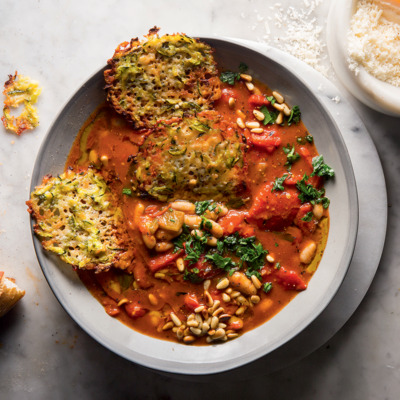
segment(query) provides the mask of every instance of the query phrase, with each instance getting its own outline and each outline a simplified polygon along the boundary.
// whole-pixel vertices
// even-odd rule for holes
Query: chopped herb
[[[279,244],[277,243],[273,244],[276,246],[274,247],[279,247]]]
[[[278,262],[277,262],[274,267],[275,269],[279,270],[281,268],[281,264]]]
[[[271,104],[272,105],[273,105],[277,102],[276,101],[275,97],[271,96],[268,96],[266,97],[267,99]]]
[[[270,292],[272,288],[272,283],[270,282],[266,282],[263,286],[263,291],[266,293]]]
[[[312,160],[313,171],[310,176],[314,176],[316,175],[322,177],[330,178],[335,176],[334,170],[326,164],[324,163],[324,159],[322,155],[321,155],[314,157]]]
[[[218,268],[228,272],[229,271],[233,268],[236,267],[236,263],[229,257],[224,257],[217,253],[213,253],[212,254],[208,254],[205,258],[210,261],[212,261],[214,265]]]
[[[260,109],[260,111],[264,114],[264,118],[263,123],[265,125],[270,124],[274,124],[279,114],[280,113],[276,110],[269,110],[266,106],[262,106]]]
[[[287,157],[287,161],[285,164],[286,167],[287,165],[289,172],[291,168],[291,167],[295,161],[296,162],[299,158],[300,160],[300,155],[296,152],[295,151],[295,146],[290,147],[289,143],[287,146],[288,147],[283,147],[283,150]]]
[[[300,122],[301,118],[301,112],[298,106],[296,105],[292,107],[290,115],[287,122],[288,122],[289,127],[292,123],[298,124]]]
[[[286,174],[285,174],[281,177],[279,177],[275,179],[271,192],[279,190],[283,191],[284,190],[283,183],[288,176],[290,175]]]
[[[307,142],[312,143],[313,143],[313,136],[311,135],[307,135],[305,138]]]
[[[206,200],[204,201],[196,201],[195,204],[195,213],[198,215],[203,215],[207,209],[208,210],[212,211],[215,209],[216,205],[215,203],[214,205],[212,200]],[[212,209],[210,208],[213,207]]]
[[[305,174],[302,179],[296,183],[296,188],[300,191],[299,198],[302,203],[304,203],[308,201],[312,204],[316,204],[321,203],[325,209],[328,208],[330,202],[328,198],[324,197],[325,191],[324,189],[319,190],[310,184],[305,182],[309,177]]]
[[[129,188],[123,188],[122,191],[123,194],[128,196],[132,196],[132,190]]]
[[[234,82],[240,79],[240,75],[239,73],[235,73],[231,71],[225,71],[220,74],[220,79],[221,81],[233,86],[236,83]]]
[[[309,222],[312,220],[313,214],[311,211],[309,212],[302,218],[301,219],[302,221]]]

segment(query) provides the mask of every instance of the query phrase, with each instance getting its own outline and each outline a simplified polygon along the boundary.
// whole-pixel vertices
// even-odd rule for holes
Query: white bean
[[[313,259],[316,251],[316,244],[314,241],[310,240],[301,251],[300,254],[300,261],[305,264],[309,264]]]
[[[185,212],[185,213],[194,214],[195,212],[195,204],[192,203],[188,201],[180,200],[178,200],[173,202],[169,205],[172,209]]]
[[[323,208],[322,204],[315,204],[313,208],[313,212],[314,216],[317,220],[320,220],[322,217],[324,212],[324,208]]]

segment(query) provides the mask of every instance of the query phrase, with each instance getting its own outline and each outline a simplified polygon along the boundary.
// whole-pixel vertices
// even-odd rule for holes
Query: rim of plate
[[[300,70],[297,76],[278,60],[283,56],[286,60],[288,55],[273,47],[268,56],[254,49],[227,38],[202,37],[198,38],[216,49],[215,54],[218,61],[218,52],[225,52],[223,57],[248,57],[256,63],[256,77],[267,67],[285,82],[296,82],[297,89],[292,89],[306,93],[304,97],[314,103],[310,105],[320,113],[324,123],[328,128],[328,143],[322,142],[317,146],[320,153],[321,147],[334,145],[332,150],[341,164],[333,167],[345,182],[345,207],[339,201],[331,203],[331,227],[324,255],[317,270],[311,280],[307,290],[298,294],[282,311],[265,323],[232,341],[221,344],[208,346],[192,346],[156,339],[139,333],[107,315],[101,305],[89,292],[69,266],[64,265],[58,258],[44,251],[39,240],[35,236],[32,228],[34,223],[31,219],[31,230],[37,259],[49,285],[60,304],[75,322],[91,336],[105,347],[124,358],[150,368],[167,372],[198,375],[222,372],[241,366],[268,354],[290,340],[304,329],[324,310],[336,293],[346,275],[354,250],[358,225],[358,201],[356,184],[351,161],[335,118],[312,91],[307,83],[301,77],[301,68],[311,68],[293,57],[293,61]],[[102,91],[103,83],[99,89],[99,77],[103,72],[104,66],[85,81],[60,110],[44,139],[36,159],[31,182],[31,191],[40,183],[43,176],[43,162],[51,163],[53,170],[45,173],[54,173],[63,169],[66,159],[56,159],[57,154],[70,150],[60,146],[50,151],[57,143],[57,130],[80,100],[84,101],[88,91],[93,90]],[[327,184],[326,189],[328,194],[338,195],[335,184]],[[341,211],[345,216],[341,221],[332,219],[332,210],[334,215]],[[94,109],[87,114],[88,110],[82,112],[77,116],[83,119],[83,123]],[[333,263],[337,267],[334,273],[323,265]],[[334,247],[338,241],[342,249],[339,257]],[[343,235],[332,236],[332,227]],[[304,114],[304,123],[309,129],[308,117]],[[264,80],[271,88],[271,83],[266,76]],[[326,79],[314,71],[322,82]],[[72,143],[78,131],[72,134]],[[313,126],[319,121],[309,121]],[[348,224],[342,229],[343,220]],[[318,143],[318,136],[314,134],[314,138]],[[299,316],[299,309],[305,315]],[[324,281],[329,277],[329,285]],[[292,93],[289,97],[296,98]],[[244,59],[238,59],[238,63]]]

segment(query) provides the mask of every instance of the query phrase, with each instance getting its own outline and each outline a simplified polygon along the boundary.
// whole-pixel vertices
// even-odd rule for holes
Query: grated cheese
[[[400,25],[393,21],[388,20],[384,14],[384,8],[370,0],[362,0],[358,2],[357,9],[350,22],[350,31],[348,35],[348,59],[349,67],[357,76],[362,66],[371,75],[380,80],[396,86],[400,86]]]
[[[328,68],[322,64],[325,58],[324,51],[326,46],[322,37],[323,27],[317,23],[315,10],[323,3],[323,0],[305,0],[299,2],[297,7],[291,6],[292,7],[283,8],[281,3],[276,3],[268,8],[273,12],[273,18],[268,17],[268,21],[273,21],[275,27],[279,29],[280,34],[271,38],[271,31],[267,22],[265,25],[265,34],[262,41],[268,42],[305,62],[320,72],[326,75],[328,74]]]

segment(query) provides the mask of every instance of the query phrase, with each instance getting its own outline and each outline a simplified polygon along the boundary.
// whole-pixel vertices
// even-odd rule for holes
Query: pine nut
[[[225,293],[223,293],[222,296],[222,300],[227,303],[230,302],[231,299],[229,295]]]
[[[192,203],[188,201],[181,200],[177,200],[169,204],[169,207],[175,210],[182,211],[190,214],[194,214],[195,212],[195,204]]]
[[[173,243],[169,242],[158,242],[157,244],[156,242],[155,248],[156,252],[165,252],[173,248],[174,247]]]
[[[210,286],[211,282],[210,280],[205,280],[203,284],[203,286],[204,290],[208,290]]]
[[[258,304],[260,301],[260,297],[257,295],[252,295],[250,299],[253,304]]]
[[[216,329],[210,329],[207,333],[209,333],[207,334],[211,336],[214,335],[216,331],[214,330]]]
[[[202,333],[204,334],[208,332],[210,328],[209,324],[205,322],[202,325]]]
[[[273,107],[279,111],[283,111],[284,106],[283,105],[278,103],[275,103],[274,102]]]
[[[184,342],[188,344],[192,343],[196,340],[194,336],[190,335],[188,335],[184,337],[183,340]]]
[[[209,336],[206,338],[206,342],[208,343],[211,343],[213,340],[211,336]]]
[[[148,296],[149,302],[154,306],[156,306],[158,304],[158,300],[156,296],[154,294],[150,293]]]
[[[245,84],[247,88],[249,91],[253,91],[255,87],[253,83],[249,82],[245,82]]]
[[[283,123],[283,114],[281,111],[276,119],[275,123],[279,125]]]
[[[239,116],[238,117],[242,118],[242,120],[245,120],[246,118],[246,114],[242,111],[239,109],[235,111],[237,112],[235,113]]]
[[[192,327],[191,326],[190,330],[194,335],[199,336],[202,334],[202,330],[198,328]]]
[[[213,340],[216,340],[221,338],[225,336],[225,330],[221,328],[217,329],[215,333],[213,334],[215,335],[212,335]]]
[[[266,257],[267,261],[271,263],[274,263],[275,262],[275,258],[271,255],[269,253]]]
[[[160,279],[165,279],[166,276],[165,273],[158,272],[157,271],[154,275],[155,278]]]
[[[124,298],[120,300],[117,305],[119,307],[124,304],[128,303],[128,299]]]
[[[208,310],[211,314],[220,306],[220,300],[215,300],[213,303],[212,307]]]
[[[165,330],[163,331],[171,329],[174,327],[174,323],[171,321],[167,322],[162,328],[162,330]]]
[[[260,289],[262,285],[260,281],[257,277],[256,275],[252,275],[251,278],[253,285],[257,288],[255,289]]]
[[[240,118],[237,118],[236,122],[239,127],[243,129],[245,128],[245,125],[242,119],[243,118],[238,117]]]
[[[230,97],[228,101],[229,106],[230,108],[234,108],[234,107],[236,103],[236,99],[232,97]]]
[[[265,116],[261,111],[257,110],[253,110],[253,114],[258,121],[263,121],[265,118]]]
[[[192,327],[197,328],[199,325],[197,321],[193,319],[194,320],[187,321],[186,325],[189,327]]]
[[[219,318],[217,316],[213,316],[211,320],[210,328],[213,329],[214,329],[218,326],[219,322]]]
[[[224,323],[219,323],[218,326],[218,328],[220,328],[224,329],[228,326]]]
[[[176,333],[177,337],[179,340],[183,338],[184,334],[184,330],[183,328],[179,328]]]
[[[181,258],[178,258],[176,262],[177,268],[179,272],[184,272],[185,268],[185,266],[183,258],[179,257]]]
[[[194,310],[196,312],[194,313],[199,313],[203,311],[205,308],[205,307],[206,306],[202,305],[198,307]]]
[[[240,74],[240,78],[246,81],[247,82],[251,82],[252,80],[252,76],[247,74]]]
[[[200,326],[203,322],[203,320],[200,314],[195,314],[195,319],[198,323]]]
[[[243,315],[247,308],[247,307],[243,305],[241,306],[236,310],[235,314],[238,316]]]
[[[224,278],[220,281],[219,282],[216,286],[216,287],[218,290],[222,290],[228,287],[229,285],[229,279],[225,277],[226,278]]]
[[[248,301],[247,300],[244,296],[241,295],[237,297],[236,300],[238,302],[243,305],[248,305]]]
[[[229,314],[223,314],[219,316],[220,323],[221,322],[227,322],[231,317],[231,315]]]
[[[285,115],[285,116],[289,117],[291,113],[291,111],[289,107],[284,103],[282,104],[283,106],[283,110],[282,110]]]
[[[282,95],[278,92],[273,90],[272,95],[276,100],[278,103],[282,103],[284,102],[284,98],[283,95]]]
[[[179,319],[175,313],[171,312],[170,315],[171,318],[173,323],[177,326],[180,327],[182,324],[181,320]]]
[[[228,339],[233,339],[238,337],[240,335],[237,333],[228,333],[227,336]]]
[[[249,121],[251,122],[247,122],[246,121],[245,126],[250,129],[258,128],[260,127],[260,123],[256,121]]]
[[[233,299],[241,295],[242,294],[238,291],[233,291],[230,296],[231,296],[232,300]]]
[[[224,312],[224,308],[222,307],[220,307],[214,311],[212,315],[214,316],[218,316],[220,314]]]
[[[225,291],[225,293],[230,294],[232,293],[233,289],[229,287],[229,289],[228,287]]]
[[[208,291],[207,289],[205,292],[206,302],[207,306],[211,307],[213,305],[214,301],[212,297]]]
[[[253,133],[260,134],[264,132],[264,129],[260,127],[261,128],[257,128],[251,129],[252,134]]]

